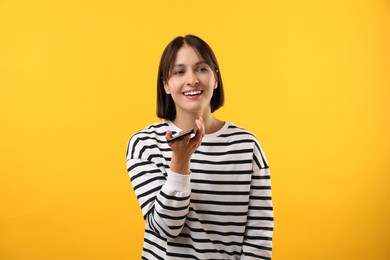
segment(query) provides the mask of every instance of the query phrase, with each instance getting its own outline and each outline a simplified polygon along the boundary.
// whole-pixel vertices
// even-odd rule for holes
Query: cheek
[[[170,88],[171,91],[173,91],[179,88],[180,86],[180,81],[177,79],[170,79],[168,82],[168,84]]]
[[[217,80],[216,81],[215,77],[209,77],[206,79],[205,80],[208,84],[210,86],[214,86],[216,84]]]

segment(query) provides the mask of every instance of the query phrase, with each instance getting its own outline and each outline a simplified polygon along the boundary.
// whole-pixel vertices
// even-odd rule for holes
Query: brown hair
[[[164,82],[168,81],[170,75],[170,71],[172,67],[178,51],[183,45],[189,45],[203,58],[214,73],[218,83],[218,88],[214,90],[210,103],[211,108],[211,112],[213,112],[222,106],[224,102],[224,93],[222,80],[217,60],[212,50],[208,44],[197,36],[191,35],[187,35],[183,37],[180,36],[173,39],[167,46],[163,52],[159,66],[157,84],[157,116],[160,118],[172,120],[176,117],[176,111],[175,104],[171,96],[171,95],[166,94],[164,87]]]

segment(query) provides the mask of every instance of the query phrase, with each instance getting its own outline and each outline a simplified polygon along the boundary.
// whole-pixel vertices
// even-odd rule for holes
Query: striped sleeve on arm
[[[129,176],[143,214],[146,225],[160,236],[166,238],[173,238],[179,235],[184,224],[189,209],[190,195],[190,175],[181,175],[168,170],[160,149],[156,145],[157,139],[145,137],[141,138],[141,135],[135,134],[129,141],[127,153],[127,158],[126,163]]]
[[[274,223],[271,190],[270,172],[266,158],[261,148],[260,144],[256,141],[254,146],[253,163],[253,172],[251,184],[250,197],[247,224],[244,237],[243,252],[242,259],[271,259],[272,253],[272,240]]]

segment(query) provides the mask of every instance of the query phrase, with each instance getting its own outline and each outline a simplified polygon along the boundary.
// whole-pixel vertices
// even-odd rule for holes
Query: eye
[[[206,67],[201,67],[196,70],[198,72],[207,72],[208,70],[208,68]]]
[[[178,71],[174,71],[173,74],[174,75],[179,75],[184,74],[184,70],[176,70]]]

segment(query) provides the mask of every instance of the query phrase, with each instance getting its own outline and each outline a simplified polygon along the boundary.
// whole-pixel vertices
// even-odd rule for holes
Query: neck
[[[225,123],[216,118],[209,112],[207,113],[202,114],[204,115],[199,114],[185,113],[187,114],[178,113],[175,118],[175,119],[171,121],[178,127],[184,131],[194,128],[196,128],[195,120],[200,118],[201,116],[203,119],[205,124],[205,128],[206,134],[209,134],[218,131],[223,125]]]

